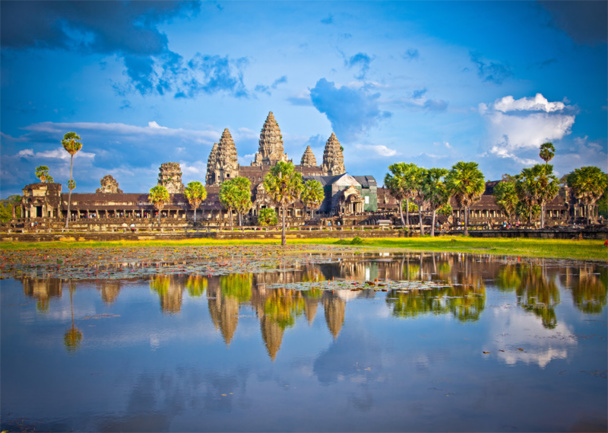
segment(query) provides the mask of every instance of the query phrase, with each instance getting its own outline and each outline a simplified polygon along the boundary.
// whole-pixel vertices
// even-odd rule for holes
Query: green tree
[[[0,222],[6,223],[16,218],[21,218],[21,209],[19,205],[21,204],[21,196],[17,195],[12,195],[5,199],[0,201]]]
[[[312,179],[305,182],[303,188],[301,195],[301,199],[305,207],[305,218],[309,207],[316,208],[320,205],[324,198],[324,192],[322,184],[318,181]]]
[[[567,176],[567,184],[572,190],[573,195],[581,205],[585,207],[588,223],[591,223],[591,217],[594,213],[593,208],[598,201],[605,195],[608,187],[608,175],[595,166],[587,166],[576,169]]]
[[[485,189],[485,179],[483,173],[479,170],[477,162],[466,162],[460,161],[454,165],[446,177],[446,182],[450,190],[462,212],[463,206],[465,210],[465,228],[464,235],[468,236],[468,220],[470,207],[480,199]]]
[[[530,221],[534,212],[533,207],[536,205],[540,206],[541,228],[544,228],[545,218],[545,206],[550,201],[559,193],[559,181],[553,173],[553,166],[549,164],[537,164],[532,167],[523,169],[520,175],[516,175],[516,190],[519,198],[529,209],[529,217]]]
[[[158,212],[158,222],[160,228],[161,222],[160,216],[161,211],[164,207],[170,200],[170,196],[166,187],[161,185],[157,185],[150,189],[148,199],[154,206]]]
[[[412,163],[407,164],[402,162],[390,165],[389,169],[391,173],[387,173],[384,181],[385,185],[393,196],[400,202],[400,215],[403,226],[409,226],[409,221],[410,201],[416,196],[422,176],[421,168]],[[403,202],[405,199],[406,218],[403,217]]]
[[[449,188],[445,182],[445,178],[448,173],[448,169],[438,168],[432,168],[427,170],[422,181],[422,192],[429,207],[432,212],[432,217],[431,236],[434,237],[435,231],[436,212],[448,204],[451,197]]]
[[[545,143],[543,143],[540,147],[540,151],[539,155],[541,159],[545,161],[545,164],[549,164],[547,163],[554,157],[555,153],[555,149],[553,144],[549,142]]]
[[[246,178],[242,177],[239,177],[223,182],[221,186],[219,195],[220,201],[230,214],[230,225],[233,226],[232,219],[232,212],[235,211],[239,214],[239,225],[242,225],[242,214],[246,212],[250,209],[252,204],[251,202],[250,181]]]
[[[412,199],[415,204],[418,208],[419,220],[420,235],[423,236],[424,234],[423,221],[423,209],[425,205],[426,201],[425,193],[424,188],[424,180],[427,176],[428,170],[424,168],[418,167],[416,172],[417,180],[415,184],[415,187],[412,191]]]
[[[261,226],[275,226],[278,221],[276,213],[273,208],[264,208],[259,210],[258,217],[258,224]]]
[[[205,188],[201,182],[197,181],[189,182],[184,191],[184,193],[190,204],[194,210],[194,223],[196,223],[196,219],[197,209],[200,205],[207,197],[207,192]]]
[[[496,203],[502,211],[506,214],[510,222],[516,213],[517,205],[519,201],[515,185],[516,181],[514,177],[508,175],[504,175],[502,180],[494,187],[493,193]]]
[[[279,206],[281,210],[282,226],[282,232],[281,245],[286,245],[285,229],[286,225],[286,215],[287,207],[299,199],[301,193],[303,188],[302,175],[296,171],[294,165],[289,162],[279,161],[270,171],[264,178],[264,188],[269,197],[275,204]]]
[[[42,165],[37,167],[36,166],[35,173],[36,177],[43,183],[53,183],[54,179],[49,175],[49,170],[48,166]]]
[[[75,183],[73,180],[73,158],[76,153],[82,148],[81,138],[74,132],[69,132],[65,134],[63,139],[61,143],[64,148],[70,155],[70,180],[68,183],[69,192],[68,197],[68,205],[65,228],[68,228],[68,224],[70,219],[71,195],[72,191],[75,187]]]

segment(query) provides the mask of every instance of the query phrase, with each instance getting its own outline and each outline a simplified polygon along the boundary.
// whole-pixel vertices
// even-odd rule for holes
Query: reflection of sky
[[[560,321],[554,329],[548,329],[543,326],[541,320],[515,306],[494,309],[489,334],[492,339],[487,345],[498,354],[498,358],[510,365],[520,362],[527,364],[536,364],[542,368],[554,359],[567,359],[568,351],[578,344],[575,336],[567,324]],[[525,349],[520,352],[520,348]]]

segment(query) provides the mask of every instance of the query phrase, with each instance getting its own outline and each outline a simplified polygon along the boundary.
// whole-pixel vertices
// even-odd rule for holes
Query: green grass
[[[368,249],[394,249],[412,251],[438,251],[536,257],[608,261],[608,248],[603,246],[604,240],[564,240],[496,238],[476,238],[457,236],[411,238],[367,238],[357,247]],[[28,243],[22,242],[0,242],[0,249],[18,249],[81,248],[128,247],[159,247],[245,245],[280,245],[280,239],[229,240],[199,239],[181,240],[109,241],[105,242],[89,241],[72,241]],[[350,245],[350,239],[341,242],[336,238],[316,238],[314,239],[288,239],[288,244],[309,245],[339,244]]]

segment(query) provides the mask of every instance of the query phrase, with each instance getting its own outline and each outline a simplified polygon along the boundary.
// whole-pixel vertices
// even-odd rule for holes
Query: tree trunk
[[[398,203],[399,204],[400,218],[403,226],[405,227],[405,222],[403,214],[402,205],[403,202],[400,199]]]
[[[284,246],[286,245],[286,235],[285,231],[286,223],[286,209],[284,205],[281,207],[282,215],[282,230],[281,241],[281,245]]]
[[[194,224],[196,224],[197,209],[198,208],[194,207]]]
[[[433,209],[432,214],[432,222],[431,233],[431,237],[434,237],[435,235],[435,225],[436,215],[436,211],[437,210]]]
[[[160,229],[161,226],[161,210],[159,207],[158,212],[158,223]]]
[[[406,200],[406,223],[409,229],[410,222],[409,221],[409,196]]]
[[[464,232],[464,236],[468,236],[468,223],[469,211],[469,207],[465,207],[465,223]]]
[[[423,236],[424,234],[423,221],[422,208],[422,204],[420,204],[419,207],[419,219],[420,231],[420,235]]]
[[[239,223],[239,227],[243,226],[242,225],[242,213],[240,212],[238,212]]]
[[[545,203],[541,204],[541,210],[540,227],[541,229],[544,228],[545,222]]]
[[[71,194],[72,190],[69,186],[69,183],[68,185],[69,192],[68,197],[68,206],[66,220],[65,228],[67,229],[68,227],[69,220],[71,216],[70,214],[71,200]],[[70,176],[70,181],[72,180],[73,168],[73,155],[71,155]]]

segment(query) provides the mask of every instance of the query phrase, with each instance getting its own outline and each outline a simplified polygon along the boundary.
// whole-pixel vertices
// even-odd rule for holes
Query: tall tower
[[[272,112],[269,113],[260,134],[259,149],[255,156],[254,161],[250,164],[253,166],[274,165],[279,161],[287,161],[288,159],[284,151],[282,135],[278,124]]]
[[[340,143],[333,132],[327,142],[324,150],[323,161],[321,168],[326,175],[338,175],[346,172],[344,164],[343,152]]]
[[[238,176],[238,159],[236,146],[227,127],[223,132],[218,145],[215,143],[210,154],[208,162],[206,180],[207,185],[220,185],[224,180],[233,178]]]
[[[302,157],[301,162],[301,166],[306,167],[317,167],[317,162],[314,154],[310,146],[307,146],[307,147]]]
[[[184,186],[182,182],[182,174],[180,164],[178,163],[168,162],[170,163],[162,163],[159,170],[158,185],[165,186],[170,194],[179,194],[184,192]]]

